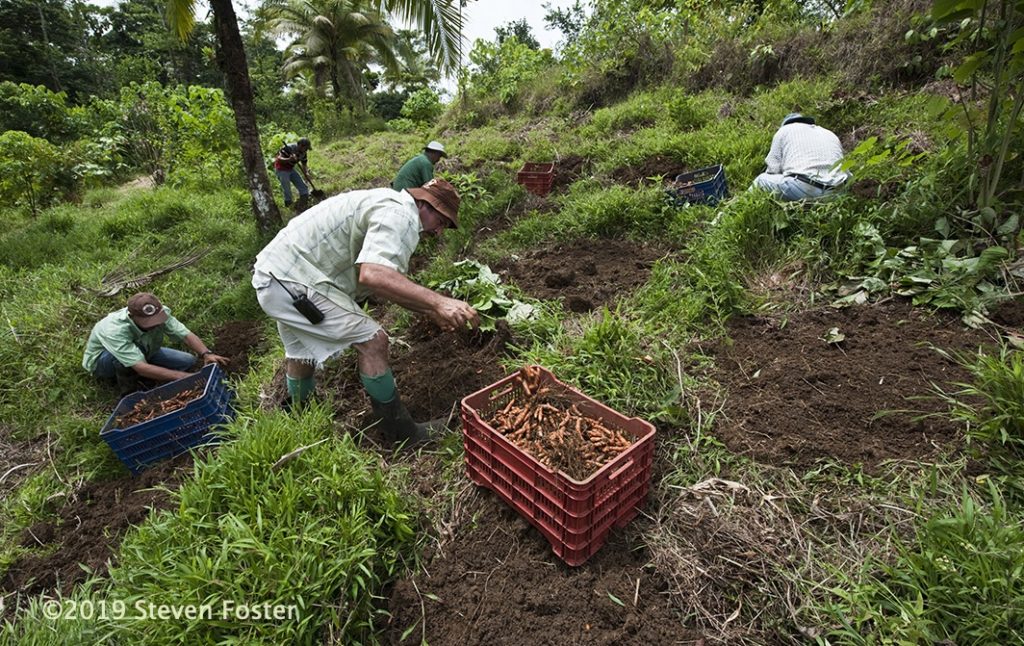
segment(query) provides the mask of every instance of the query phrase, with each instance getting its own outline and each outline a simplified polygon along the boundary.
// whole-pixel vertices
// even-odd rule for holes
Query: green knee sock
[[[314,391],[315,382],[314,377],[295,378],[286,375],[287,390],[293,404],[298,404],[305,400]]]
[[[371,398],[382,403],[387,403],[393,400],[397,394],[396,384],[390,367],[384,374],[374,377],[370,377],[364,374],[360,373],[360,379],[365,389]]]

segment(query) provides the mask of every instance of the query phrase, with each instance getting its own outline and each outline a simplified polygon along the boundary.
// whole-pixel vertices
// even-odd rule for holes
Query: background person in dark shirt
[[[308,177],[307,158],[307,152],[312,148],[309,138],[302,137],[296,143],[286,144],[279,150],[274,160],[274,169],[282,188],[286,207],[291,206],[293,201],[291,189],[291,185],[294,184],[299,194],[299,201],[296,207],[297,212],[303,210],[308,203],[309,189],[302,177]],[[301,171],[301,175],[295,168],[297,165]]]

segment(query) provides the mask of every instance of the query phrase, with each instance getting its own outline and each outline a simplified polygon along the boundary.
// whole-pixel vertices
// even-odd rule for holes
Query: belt
[[[821,182],[801,174],[788,174],[785,176],[794,178],[800,181],[824,191],[835,189],[842,185],[845,181],[841,182],[838,184],[832,185]]]

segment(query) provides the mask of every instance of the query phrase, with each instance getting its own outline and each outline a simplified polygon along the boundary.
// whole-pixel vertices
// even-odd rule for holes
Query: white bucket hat
[[[426,145],[425,150],[439,152],[443,158],[444,157],[447,156],[443,145],[439,142],[435,140],[436,141],[432,141]]]

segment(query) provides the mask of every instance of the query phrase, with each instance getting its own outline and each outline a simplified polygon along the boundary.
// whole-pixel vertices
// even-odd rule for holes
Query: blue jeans
[[[306,198],[309,194],[309,190],[303,180],[299,172],[293,168],[292,170],[274,170],[282,187],[286,207],[290,206],[292,202],[291,184],[294,184],[298,191],[300,198]]]
[[[771,191],[785,201],[814,200],[830,195],[833,191],[826,191],[805,183],[794,177],[790,177],[780,174],[762,173],[755,178],[751,187]]]
[[[165,368],[184,372],[191,368],[195,361],[195,357],[190,353],[167,348],[160,348],[145,359],[147,362]],[[97,378],[106,379],[116,379],[118,375],[135,375],[134,370],[130,367],[123,366],[112,354],[104,350],[99,357],[93,373]]]

